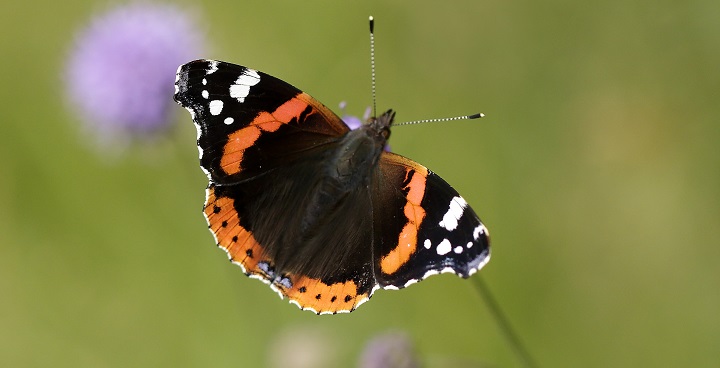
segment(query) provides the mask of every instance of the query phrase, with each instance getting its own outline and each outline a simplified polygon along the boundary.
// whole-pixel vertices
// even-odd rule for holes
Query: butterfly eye
[[[390,136],[390,130],[387,128],[386,128],[382,130],[380,134],[386,140],[388,140]]]

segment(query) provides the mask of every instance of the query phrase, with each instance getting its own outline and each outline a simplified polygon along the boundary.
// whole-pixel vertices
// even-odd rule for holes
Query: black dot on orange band
[[[222,210],[221,209],[219,206],[214,206],[213,211],[213,212],[217,214],[218,213]]]
[[[337,296],[334,296],[331,298],[331,302],[335,302],[337,300]]]
[[[238,238],[238,236],[233,236],[232,241],[233,242],[237,242]]]
[[[221,224],[222,227],[227,227],[228,223],[227,221],[223,221]]]
[[[344,300],[346,303],[350,301],[351,299],[352,301],[352,297],[350,295],[346,295],[346,298],[345,296]]]
[[[314,297],[319,300],[320,298],[321,300],[321,294],[318,294]]]
[[[248,249],[247,251],[246,249],[246,253],[247,257],[251,258],[253,257],[253,253],[252,249]]]
[[[301,293],[305,293],[307,289],[305,288],[307,287],[303,286],[301,287],[297,290]]]

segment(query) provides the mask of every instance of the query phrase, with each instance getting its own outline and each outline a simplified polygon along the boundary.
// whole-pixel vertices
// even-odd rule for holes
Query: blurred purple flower
[[[342,114],[342,120],[353,130],[358,128],[364,124],[364,122],[367,122],[370,116],[371,110],[369,106],[367,107],[363,116],[362,121],[360,118],[346,114],[345,111],[347,104],[344,100],[339,105],[340,110]]]
[[[343,100],[339,105],[340,110],[342,114],[341,119],[345,122],[348,127],[353,130],[357,129],[367,122],[370,117],[371,112],[371,108],[368,106],[365,111],[362,120],[356,116],[346,115],[345,110],[347,103]],[[390,147],[387,143],[384,148],[386,152],[390,152]]]
[[[194,18],[178,6],[166,4],[136,3],[117,7],[97,16],[77,36],[65,70],[65,81],[70,100],[90,129],[109,139],[124,135],[136,137],[165,130],[169,127],[175,72],[179,65],[196,58],[204,51],[204,34],[198,29]]]
[[[365,347],[360,358],[359,367],[362,368],[416,368],[420,366],[411,342],[405,334],[396,332],[383,334],[375,337],[368,342]]]

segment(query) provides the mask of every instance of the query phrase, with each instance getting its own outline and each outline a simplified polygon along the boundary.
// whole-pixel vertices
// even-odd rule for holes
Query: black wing
[[[318,101],[287,83],[264,73],[241,66],[220,61],[206,60],[197,60],[181,66],[177,71],[175,101],[190,111],[198,131],[198,144],[201,166],[215,184],[229,184],[253,177],[296,160],[301,160],[314,149],[334,141],[349,130],[339,117]]]
[[[444,180],[418,163],[393,153],[382,153],[380,164],[380,176],[376,181],[374,204],[375,241],[374,249],[376,253],[375,276],[381,287],[388,289],[402,288],[434,274],[448,272],[467,278],[485,265],[490,257],[489,234],[479,218],[461,196]]]

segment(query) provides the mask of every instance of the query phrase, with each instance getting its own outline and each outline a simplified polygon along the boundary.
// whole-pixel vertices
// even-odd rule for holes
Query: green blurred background
[[[376,16],[378,109],[396,108],[399,121],[484,112],[486,119],[396,128],[391,141],[393,150],[423,163],[452,183],[485,221],[493,237],[493,259],[481,273],[542,367],[716,367],[720,359],[720,151],[720,2],[713,0],[669,1],[413,1],[319,2],[218,1],[184,5],[201,12],[212,46],[208,56],[257,68],[298,86],[331,107],[348,100],[348,112],[359,116],[370,103],[367,16]],[[102,152],[81,133],[76,116],[67,109],[61,74],[76,32],[111,3],[83,1],[3,2],[0,26],[0,90],[2,133],[0,159],[0,365],[10,367],[290,366],[308,356],[319,366],[354,366],[366,340],[390,330],[407,332],[426,366],[517,366],[517,361],[470,282],[448,275],[434,277],[403,291],[377,291],[371,302],[349,315],[317,316],[282,301],[266,285],[246,277],[214,245],[201,213],[206,181],[198,166],[194,130],[187,113],[178,106],[175,118],[179,127],[172,137],[116,155]]]

